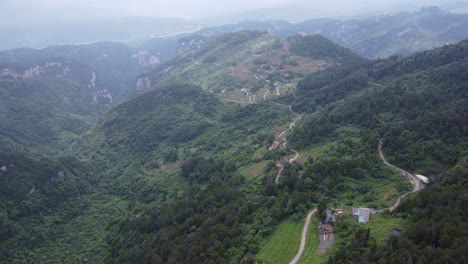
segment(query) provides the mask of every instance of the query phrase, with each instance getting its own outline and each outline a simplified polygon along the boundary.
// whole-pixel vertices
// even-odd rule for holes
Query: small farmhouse
[[[360,223],[368,223],[370,220],[370,216],[373,212],[374,214],[374,210],[369,208],[352,208],[352,217],[358,221]]]

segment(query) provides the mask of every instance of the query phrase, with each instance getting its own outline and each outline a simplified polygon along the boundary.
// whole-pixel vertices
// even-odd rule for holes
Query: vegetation
[[[467,258],[466,247],[467,238],[465,230],[468,226],[464,218],[466,218],[466,212],[463,205],[464,201],[463,194],[466,187],[466,160],[461,164],[457,165],[456,170],[447,172],[441,180],[426,188],[417,196],[403,204],[396,214],[408,220],[406,227],[402,234],[390,236],[384,243],[377,243],[372,237],[372,231],[362,228],[354,229],[338,230],[339,237],[344,237],[346,233],[349,238],[354,237],[353,239],[342,239],[354,242],[343,243],[339,246],[334,255],[330,258],[329,263],[341,263],[345,262],[362,263],[366,262],[373,263],[393,263],[397,262],[424,263],[461,263]]]
[[[365,61],[317,36],[305,37],[295,36],[285,43],[263,32],[240,32],[207,40],[201,37],[178,57],[162,64],[146,74],[154,85],[149,91],[114,107],[94,120],[104,108],[81,105],[89,96],[75,90],[84,79],[68,77],[59,82],[47,82],[52,76],[29,80],[0,79],[3,96],[0,145],[0,262],[33,262],[160,263],[251,263],[259,260],[288,262],[297,252],[304,214],[317,206],[321,220],[326,206],[365,206],[383,210],[396,202],[397,196],[410,190],[408,182],[384,165],[377,154],[377,143],[383,138],[385,154],[393,164],[430,176],[431,184],[418,194],[409,195],[395,212],[379,215],[366,227],[345,216],[335,227],[337,239],[334,249],[326,255],[320,256],[309,250],[300,261],[324,261],[329,257],[329,263],[439,263],[462,262],[466,257],[466,199],[467,97],[468,41],[405,58],[395,57],[385,60]],[[273,101],[254,98],[255,92],[264,96],[280,87],[271,81],[294,83],[300,79],[294,72],[308,63],[318,63],[322,70],[308,75],[293,89]],[[289,109],[305,115],[288,134],[287,143],[271,151],[267,150],[294,118],[300,117]],[[293,154],[292,148],[306,158],[284,163],[278,185],[275,181],[279,169],[275,165]],[[36,112],[43,125],[18,119],[24,112]],[[316,248],[315,229],[318,217],[312,223],[307,244],[309,249]],[[227,102],[231,91],[248,85],[250,90]],[[257,80],[255,72],[267,72],[270,82]],[[399,235],[386,238],[392,229],[399,229]],[[56,104],[47,111],[39,105]],[[75,96],[75,101],[62,100],[64,96]],[[89,77],[86,66],[80,74]],[[244,70],[248,71],[248,78],[241,78]],[[58,83],[65,84],[57,93]],[[180,84],[192,79],[194,84]],[[241,101],[249,95],[250,102]],[[286,51],[289,43],[293,52]]]
[[[279,85],[290,84],[295,86],[302,76],[326,67],[334,62],[341,61],[342,57],[311,56],[304,54],[299,54],[288,50],[285,46],[290,40],[283,41],[276,37],[265,32],[255,31],[243,31],[234,33],[225,34],[208,39],[201,36],[191,36],[181,39],[179,42],[184,44],[178,56],[163,63],[146,73],[141,77],[147,77],[153,85],[157,84],[161,85],[166,84],[183,83],[189,80],[193,84],[216,93],[226,93],[225,97],[233,95],[230,91],[246,88],[250,89],[255,95],[262,87],[274,88]],[[345,56],[352,53],[344,49],[340,54]],[[328,50],[320,50],[321,54],[327,55]],[[333,43],[324,40],[323,46]],[[257,94],[260,99],[264,94]]]
[[[467,134],[463,126],[467,118],[464,114],[467,105],[466,96],[466,58],[468,45],[467,41],[457,44],[405,58],[393,58],[363,64],[352,71],[347,70],[347,65],[307,77],[298,87],[295,102],[295,108],[317,113],[311,115],[296,129],[291,137],[291,144],[302,147],[342,137],[343,133],[342,126],[357,127],[359,132],[353,134],[360,137],[362,143],[375,149],[378,139],[383,138],[385,155],[395,164],[425,175],[432,175],[431,179],[434,183],[415,197],[410,197],[402,206],[397,214],[408,221],[401,237],[391,239],[384,245],[378,244],[373,238],[371,229],[353,227],[345,222],[337,226],[337,234],[341,242],[337,242],[337,248],[329,263],[355,262],[353,263],[376,262],[391,263],[408,261],[425,263],[440,262],[459,262],[467,256],[462,253],[467,248],[455,246],[454,241],[463,241],[467,236],[460,231],[465,229],[462,206],[463,200],[459,192],[467,184],[463,179],[465,172],[465,154]],[[331,163],[337,168],[345,159]],[[311,86],[306,80],[317,80]],[[439,199],[449,201],[454,203],[440,203]],[[360,163],[352,163],[354,168]],[[334,71],[338,77],[331,76]],[[432,218],[435,224],[429,224]],[[361,77],[353,78],[358,73]],[[448,216],[451,220],[443,220]],[[377,234],[382,231],[374,230]],[[342,85],[343,81],[349,85]]]
[[[291,45],[291,51],[296,54],[301,56],[305,56],[323,59],[324,58],[331,59],[336,61],[347,62],[354,60],[358,61],[362,59],[357,55],[350,50],[342,47],[336,44],[324,37],[319,35],[311,35],[307,36],[296,35],[296,36],[287,38]]]

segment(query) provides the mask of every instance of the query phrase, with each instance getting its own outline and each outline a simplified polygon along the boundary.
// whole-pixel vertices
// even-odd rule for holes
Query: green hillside
[[[52,58],[28,49],[18,53],[0,53],[4,61],[0,69],[1,114],[0,137],[0,262],[69,263],[241,263],[270,262],[272,255],[289,262],[296,251],[301,237],[293,238],[288,232],[299,234],[306,214],[315,207],[319,210],[312,221],[302,262],[330,259],[329,263],[462,263],[466,249],[464,195],[466,187],[467,111],[468,41],[410,56],[368,61],[320,36],[294,36],[283,41],[264,32],[243,31],[210,38],[199,36],[186,38],[178,56],[152,68],[140,76],[134,97],[111,108],[106,96],[93,97],[108,84],[92,68],[68,59],[47,64]],[[316,226],[327,208],[371,207],[379,210],[368,225],[359,225],[344,215],[335,226],[337,241],[325,255],[317,254]],[[380,140],[386,157],[392,164],[429,177],[431,183],[419,192],[407,195],[395,212],[387,212],[401,196],[412,191],[408,180],[383,163],[376,150]],[[387,239],[388,231],[398,229],[401,235]],[[33,56],[34,60],[17,62],[22,57]]]
[[[0,183],[0,208],[2,232],[1,236],[3,256],[11,256],[8,248],[17,248],[21,245],[28,247],[43,244],[52,237],[58,237],[56,231],[44,228],[47,216],[60,214],[75,215],[80,206],[61,207],[65,204],[69,205],[79,197],[92,192],[90,173],[92,169],[89,165],[77,160],[74,154],[63,154],[69,145],[93,126],[99,114],[109,107],[113,102],[111,85],[90,66],[70,59],[57,57],[42,50],[20,49],[0,53],[0,166],[1,170]]]
[[[466,111],[468,105],[467,82],[468,42],[464,41],[457,44],[403,58],[395,57],[354,66],[352,70],[346,65],[308,76],[298,85],[293,101],[294,108],[311,113],[290,137],[291,142],[295,147],[304,149],[345,137],[359,137],[361,143],[372,147],[368,151],[375,151],[379,139],[383,139],[383,148],[390,162],[414,172],[429,176],[433,184],[405,202],[395,214],[406,221],[402,236],[393,238],[387,243],[379,243],[365,236],[366,230],[355,227],[356,232],[350,232],[344,227],[338,236],[346,234],[332,254],[330,263],[358,262],[365,258],[372,263],[397,263],[409,261],[425,263],[448,262],[462,262],[466,255],[460,253],[466,248],[466,235],[461,230],[467,229],[466,225],[462,194],[466,188],[466,151],[467,147]],[[341,152],[327,161],[319,160],[309,169],[324,175],[323,182],[330,182],[330,167],[335,174],[356,175],[356,164],[350,172],[346,170],[346,163]],[[329,192],[340,190],[339,186],[330,186]],[[338,204],[344,198],[337,196]],[[350,157],[357,162],[355,156]]]
[[[159,61],[158,57],[147,51],[134,48],[123,44],[111,42],[98,42],[98,43],[78,45],[72,45],[54,46],[43,49],[42,51],[52,56],[71,59],[87,65],[93,69],[97,74],[109,84],[109,89],[114,101],[120,101],[128,95],[130,87],[134,86],[138,75],[143,71]]]
[[[205,89],[220,94],[226,100],[236,100],[235,94],[244,88],[260,99],[269,90],[275,91],[276,86],[282,92],[292,92],[298,81],[305,75],[315,71],[324,69],[349,57],[356,56],[349,50],[342,48],[319,36],[313,36],[305,38],[293,37],[287,40],[282,40],[265,32],[242,31],[235,33],[225,34],[208,39],[200,36],[190,36],[179,41],[184,48],[180,50],[178,56],[159,65],[140,77],[142,85],[136,88],[140,92],[148,89],[154,84],[183,83],[188,81]],[[315,52],[300,53],[304,49],[301,45],[309,45]]]
[[[392,161],[412,170],[420,170],[423,174],[439,173],[455,165],[464,146],[467,129],[464,122],[467,118],[465,111],[467,94],[465,73],[468,53],[468,43],[465,41],[455,45],[450,45],[443,48],[414,55],[407,58],[394,57],[386,60],[380,60],[352,67],[347,65],[308,76],[299,84],[294,100],[293,107],[301,111],[312,112],[319,110],[319,114],[307,119],[303,125],[303,130],[296,130],[293,139],[299,144],[304,145],[323,140],[324,136],[331,138],[337,135],[340,127],[351,126],[373,136],[386,139],[384,146]]]
[[[16,63],[3,64],[0,80],[0,102],[1,134],[17,143],[24,145],[32,145],[38,148],[45,148],[59,142],[63,143],[70,140],[70,136],[82,134],[91,127],[92,119],[97,117],[97,114],[109,106],[112,101],[112,97],[109,93],[109,85],[96,75],[91,68],[79,63],[63,59],[49,59],[34,61],[23,61]]]

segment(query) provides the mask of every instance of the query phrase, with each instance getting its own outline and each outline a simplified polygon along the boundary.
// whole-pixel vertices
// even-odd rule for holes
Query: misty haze
[[[0,0],[0,263],[390,263],[466,263],[468,256],[466,193],[468,185],[468,2],[458,0],[318,1],[292,0],[224,1],[80,0]]]

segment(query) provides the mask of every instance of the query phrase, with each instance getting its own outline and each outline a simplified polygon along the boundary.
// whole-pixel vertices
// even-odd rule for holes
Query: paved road
[[[317,209],[314,209],[308,213],[305,224],[304,225],[301,239],[300,246],[298,252],[294,258],[289,264],[295,264],[298,262],[302,255],[304,250],[307,236],[308,230],[310,224],[311,218],[317,211]]]

